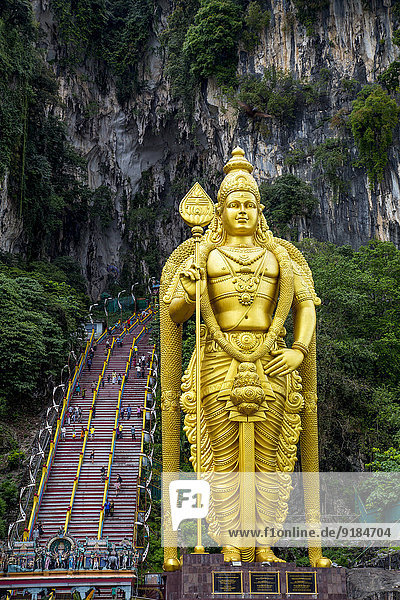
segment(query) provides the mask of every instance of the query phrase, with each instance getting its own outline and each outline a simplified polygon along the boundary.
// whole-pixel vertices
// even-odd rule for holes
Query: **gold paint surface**
[[[180,203],[180,215],[192,228],[193,238],[183,243],[172,253],[163,270],[160,294],[163,472],[179,472],[179,437],[180,415],[177,398],[185,415],[185,431],[191,446],[191,459],[194,470],[201,473],[216,472],[224,475],[224,489],[212,489],[212,503],[208,518],[210,534],[218,543],[229,529],[240,528],[243,521],[253,520],[255,528],[280,527],[284,522],[290,490],[290,480],[285,474],[294,471],[299,438],[304,471],[318,473],[317,392],[315,324],[315,305],[321,303],[315,292],[311,271],[301,252],[288,241],[273,236],[263,216],[258,187],[252,175],[253,167],[245,158],[243,150],[236,148],[224,169],[226,175],[219,190],[215,212],[212,201],[197,183]],[[193,315],[196,305],[201,307],[202,326],[197,318],[196,349],[181,380],[181,324]],[[225,558],[240,556],[242,561],[278,560],[265,540],[249,542],[249,548],[223,547]],[[306,518],[311,522],[319,521],[319,477],[314,478],[305,487]],[[177,564],[176,534],[169,534],[170,539],[164,555],[166,568]],[[286,347],[284,323],[292,309],[295,343],[293,349]],[[250,489],[245,492],[234,482],[237,472],[253,474]],[[311,566],[322,560],[321,546],[315,541],[309,549]],[[265,473],[283,473],[278,487],[266,488]],[[209,224],[203,236],[200,228]],[[262,482],[257,473],[263,473]]]

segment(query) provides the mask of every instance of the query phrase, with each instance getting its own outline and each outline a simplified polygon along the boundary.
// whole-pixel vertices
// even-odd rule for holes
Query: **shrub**
[[[8,467],[10,470],[14,470],[19,468],[25,459],[26,458],[25,453],[19,450],[13,450],[8,456]]]
[[[395,45],[400,46],[400,28],[393,33],[393,36],[392,40]]]
[[[322,11],[325,8],[329,7],[329,0],[293,0],[293,3],[296,9],[296,16],[300,23],[305,26],[308,35],[312,35],[314,25],[316,21],[318,13]]]
[[[304,161],[307,155],[306,151],[302,149],[298,148],[296,150],[296,148],[290,151],[289,151],[285,157],[284,162],[288,167],[293,167],[297,166],[302,162]]]
[[[347,188],[347,184],[343,178],[343,168],[349,158],[349,151],[342,140],[333,138],[329,138],[315,148],[314,152],[315,162],[315,166],[322,172],[323,176],[328,182],[332,189],[335,201],[338,199],[339,194],[345,192]]]
[[[66,45],[68,57],[65,61],[69,66],[73,67],[81,63],[88,54],[103,59],[117,77],[118,97],[121,102],[125,102],[129,97],[136,79],[137,64],[141,58],[147,46],[152,32],[153,7],[153,0],[114,0],[110,2],[106,0],[52,0],[52,5],[59,27],[60,37]]]
[[[272,184],[266,183],[260,184],[260,190],[262,201],[265,206],[265,214],[268,223],[277,230],[280,235],[289,235],[295,231],[295,219],[304,216],[309,216],[317,205],[319,200],[314,196],[310,185],[291,174],[279,176]]]
[[[399,90],[400,65],[400,61],[395,59],[383,73],[378,76],[378,81],[390,92],[394,92]]]
[[[244,18],[245,29],[242,34],[242,39],[245,49],[249,51],[249,52],[254,51],[260,39],[260,35],[265,28],[268,27],[270,20],[270,14],[268,11],[264,11],[258,2],[253,0],[248,5]]]
[[[186,54],[183,49],[186,33],[193,22],[199,7],[199,0],[177,0],[175,6],[174,10],[169,17],[167,27],[160,36],[161,44],[167,49],[166,66],[166,71],[168,78],[171,82],[171,92],[173,100],[181,100],[187,116],[191,114],[194,101],[194,92],[196,84],[196,78],[190,71],[190,63]]]
[[[219,84],[233,84],[235,77],[238,58],[237,52],[238,48],[238,42],[243,25],[243,21],[240,9],[232,0],[205,0],[196,15],[194,23],[188,29],[183,47],[183,51],[190,63],[190,71],[199,79],[204,79],[215,76]]]
[[[262,77],[255,75],[248,75],[241,78],[239,84],[239,91],[237,95],[238,100],[254,113],[261,113],[276,117],[281,121],[293,121],[304,100],[304,90],[302,85],[299,81],[295,80],[291,74],[275,68],[271,67],[265,70]]]
[[[388,157],[388,150],[392,144],[393,131],[398,122],[399,108],[396,103],[380,85],[365,86],[357,96],[357,98],[353,103],[353,107],[350,117],[351,128],[359,153],[358,165],[366,168],[371,187],[382,180]]]
[[[396,472],[400,471],[400,451],[393,447],[388,448],[390,449],[382,451],[378,448],[373,448],[374,459],[371,463],[364,465],[369,468],[374,472],[382,472],[380,471],[389,472]]]

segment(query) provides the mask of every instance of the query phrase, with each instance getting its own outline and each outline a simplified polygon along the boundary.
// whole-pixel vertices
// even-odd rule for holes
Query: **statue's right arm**
[[[179,276],[179,281],[169,308],[170,315],[172,320],[177,323],[182,323],[190,318],[194,314],[196,299],[196,281],[201,280],[201,295],[206,284],[204,275],[202,270],[196,267],[190,258],[185,267],[181,272]]]
[[[170,315],[172,320],[177,323],[182,323],[189,319],[193,315],[195,308],[196,286],[196,277],[195,272],[188,264],[185,269],[183,269],[179,275],[179,281],[170,304],[169,309]]]
[[[179,285],[177,291],[172,300],[169,306],[169,312],[172,320],[176,323],[182,323],[189,319],[193,315],[195,308],[195,300],[192,301],[187,294],[183,293],[180,296],[179,292],[179,288],[183,289],[181,285]]]

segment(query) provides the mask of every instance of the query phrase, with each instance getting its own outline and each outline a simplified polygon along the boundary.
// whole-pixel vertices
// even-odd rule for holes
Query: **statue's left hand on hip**
[[[304,356],[300,350],[287,348],[282,348],[280,349],[271,351],[271,354],[274,358],[270,361],[265,369],[265,373],[271,377],[289,375],[293,370],[297,369],[303,360]]]

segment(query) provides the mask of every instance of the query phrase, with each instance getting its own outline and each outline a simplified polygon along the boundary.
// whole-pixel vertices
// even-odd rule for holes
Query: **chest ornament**
[[[242,248],[238,248],[233,251],[219,248],[218,249],[232,276],[232,283],[236,292],[238,293],[238,302],[244,306],[250,306],[253,302],[260,283],[260,274],[264,266],[266,254],[265,248],[255,252]],[[249,265],[263,258],[254,273]],[[241,267],[236,271],[230,261],[238,264]]]

